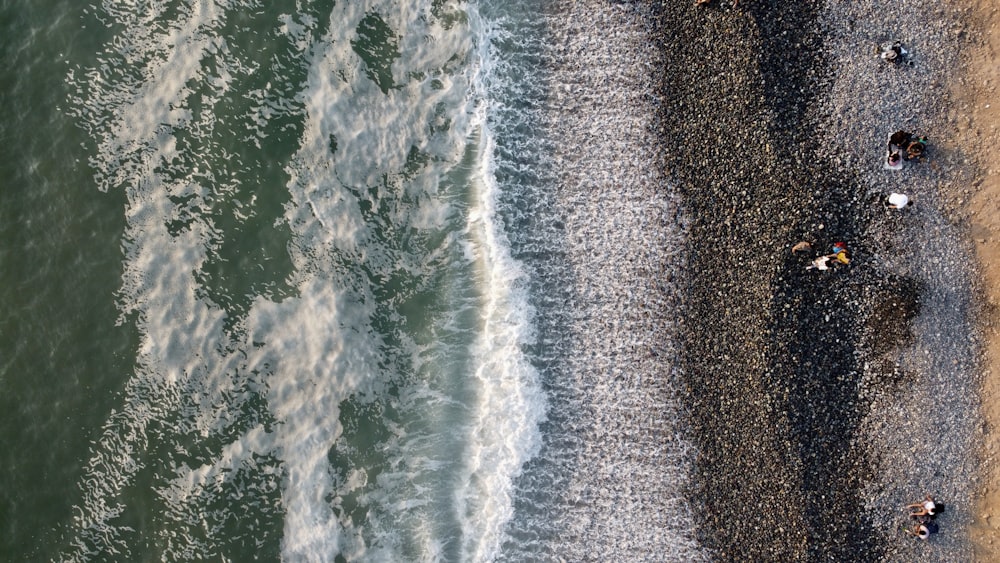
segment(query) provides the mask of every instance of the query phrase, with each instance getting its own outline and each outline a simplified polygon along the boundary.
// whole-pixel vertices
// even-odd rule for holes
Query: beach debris
[[[805,241],[800,241],[792,247],[791,251],[794,253],[802,252],[811,250],[812,246],[809,242]]]
[[[893,209],[902,209],[909,206],[914,202],[905,194],[894,192],[888,195],[886,207]]]

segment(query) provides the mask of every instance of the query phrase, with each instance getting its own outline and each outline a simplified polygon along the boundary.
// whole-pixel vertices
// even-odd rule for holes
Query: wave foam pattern
[[[533,339],[523,277],[495,225],[487,139],[470,144],[475,120],[468,16],[457,4],[212,1],[128,3],[108,0],[92,11],[112,35],[92,67],[71,71],[73,114],[94,139],[95,184],[103,191],[120,188],[127,196],[120,322],[134,322],[142,340],[133,376],[123,391],[121,409],[109,416],[86,469],[74,520],[67,532],[66,560],[155,554],[167,560],[256,557],[280,546],[282,557],[297,560],[486,560],[496,552],[510,509],[510,481],[532,451],[543,409],[533,369],[520,350]]]
[[[502,52],[491,86],[500,91],[490,112],[498,134],[497,175],[506,183],[500,212],[516,257],[530,269],[539,320],[533,359],[541,368],[551,404],[542,449],[519,479],[514,515],[500,560],[640,560],[701,561],[709,558],[697,543],[689,505],[683,495],[692,465],[693,446],[685,439],[671,321],[681,302],[674,276],[683,266],[684,220],[668,179],[664,177],[657,117],[662,102],[656,96],[661,61],[652,39],[653,23],[649,5],[589,2],[556,2],[541,10],[531,2],[494,5],[487,18],[495,23],[493,48]]]

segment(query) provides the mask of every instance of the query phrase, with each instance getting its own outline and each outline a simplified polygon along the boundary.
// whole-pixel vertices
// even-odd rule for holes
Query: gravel
[[[689,217],[682,313],[673,330],[681,345],[682,399],[698,454],[689,492],[700,541],[719,560],[870,561],[911,559],[954,561],[972,558],[966,534],[977,475],[979,359],[973,250],[961,222],[963,185],[977,173],[960,148],[948,145],[963,110],[951,103],[949,88],[956,80],[966,14],[943,3],[910,4],[873,0],[818,3],[743,0],[738,7],[716,0],[706,7],[671,1],[656,6],[655,22],[664,63],[660,136],[668,150],[663,173],[680,194],[684,215]],[[885,137],[900,128],[930,137],[929,160],[892,171],[882,169]],[[948,507],[938,519],[941,532],[925,543],[907,536],[904,504],[921,498],[931,492]],[[825,272],[805,269],[809,258],[791,255],[790,246],[803,239],[825,254],[834,241],[846,241],[854,257],[850,265]],[[879,44],[899,39],[910,52],[912,65],[890,65],[877,58]],[[879,202],[893,190],[909,194],[917,203],[903,211],[886,210]]]

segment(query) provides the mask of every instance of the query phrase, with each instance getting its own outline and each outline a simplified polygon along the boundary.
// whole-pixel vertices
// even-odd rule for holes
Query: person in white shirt
[[[931,517],[935,516],[938,510],[938,506],[931,495],[927,494],[925,500],[918,503],[911,504],[906,507],[910,512],[910,516],[915,517],[929,516]]]
[[[893,192],[888,196],[887,203],[887,207],[894,209],[902,209],[912,204],[912,200],[905,194]]]

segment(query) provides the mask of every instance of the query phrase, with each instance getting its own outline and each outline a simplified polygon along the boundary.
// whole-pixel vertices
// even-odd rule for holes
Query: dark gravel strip
[[[833,73],[823,55],[825,38],[820,26],[819,3],[747,0],[736,10],[726,3],[702,7],[673,2],[661,5],[662,47],[665,61],[663,139],[671,147],[666,174],[676,182],[691,222],[685,310],[681,332],[685,398],[699,452],[693,492],[701,542],[724,561],[851,561],[883,559],[888,539],[869,518],[862,495],[874,467],[871,453],[857,444],[858,426],[870,410],[864,386],[898,388],[887,369],[885,379],[866,379],[858,359],[904,343],[920,303],[921,283],[888,272],[871,260],[870,235],[885,212],[868,197],[869,185],[826,153],[817,108],[828,93]],[[805,271],[808,259],[790,255],[789,248],[800,240],[808,240],[824,254],[836,240],[846,242],[858,258],[850,265],[832,272]]]

